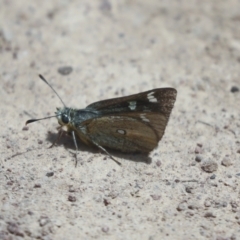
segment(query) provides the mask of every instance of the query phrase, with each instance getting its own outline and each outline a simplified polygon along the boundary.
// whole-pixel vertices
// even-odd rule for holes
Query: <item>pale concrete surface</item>
[[[0,100],[1,104],[0,145],[1,160],[0,185],[0,239],[178,239],[240,239],[240,107],[240,92],[231,93],[231,86],[240,87],[240,2],[236,0],[202,1],[159,1],[155,0],[127,1],[56,1],[1,0],[0,5]],[[75,168],[73,155],[74,147],[71,138],[64,136],[56,147],[48,149],[57,133],[57,119],[47,120],[29,125],[29,131],[22,130],[26,119],[53,115],[56,107],[61,107],[61,103],[50,89],[37,76],[40,72],[51,82],[68,106],[83,108],[94,101],[131,94],[154,88],[170,86],[178,90],[177,100],[164,136],[157,149],[151,153],[153,163],[147,164],[140,161],[142,156],[118,154],[114,156],[124,165],[120,167],[103,154],[83,146],[79,154],[82,164]],[[74,70],[68,75],[60,75],[57,68],[70,65]]]

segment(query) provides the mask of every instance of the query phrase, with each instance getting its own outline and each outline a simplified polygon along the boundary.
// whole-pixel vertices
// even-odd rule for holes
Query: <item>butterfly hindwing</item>
[[[124,117],[110,116],[112,117],[104,117],[91,120],[89,122],[87,125],[88,133],[87,137],[93,142],[103,147],[112,148],[110,149],[120,150],[124,152],[148,152],[152,150],[156,145],[158,143],[157,138],[154,132],[148,127],[141,122],[136,122],[134,118]]]
[[[149,152],[153,150],[158,144],[164,133],[165,128],[167,123],[167,119],[164,115],[157,113],[152,113],[131,113],[127,114],[125,113],[106,116],[88,120],[83,123],[87,133],[87,137],[90,141],[94,142],[103,147],[106,147],[117,150],[120,150],[124,152]]]

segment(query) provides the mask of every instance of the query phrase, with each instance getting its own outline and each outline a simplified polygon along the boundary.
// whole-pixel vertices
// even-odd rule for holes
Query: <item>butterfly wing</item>
[[[150,152],[157,146],[163,135],[172,109],[176,98],[177,91],[172,88],[162,88],[160,89],[155,89],[137,94],[131,95],[126,97],[110,99],[94,103],[87,106],[86,110],[91,111],[96,111],[99,113],[98,117],[84,121],[81,125],[82,130],[84,128],[90,141],[94,142],[103,147],[107,147],[113,149],[120,150],[124,152]]]
[[[123,114],[106,116],[88,120],[84,122],[84,127],[86,128],[87,136],[89,140],[101,146],[125,152],[150,152],[157,146],[159,141],[163,136],[167,121],[167,119],[164,115],[155,113],[132,113],[128,114],[124,113]]]
[[[124,97],[110,99],[97,102],[91,104],[86,107],[87,110],[95,110],[99,111],[103,115],[109,114],[111,115],[115,113],[144,112],[154,112],[161,113],[168,119],[176,99],[177,91],[173,88],[159,88]]]

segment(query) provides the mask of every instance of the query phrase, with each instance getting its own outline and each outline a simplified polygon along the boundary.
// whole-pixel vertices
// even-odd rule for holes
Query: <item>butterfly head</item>
[[[71,124],[72,120],[72,116],[71,112],[72,112],[70,108],[66,107],[62,107],[64,108],[57,108],[57,111],[55,113],[58,120],[58,123],[62,126],[67,126]]]

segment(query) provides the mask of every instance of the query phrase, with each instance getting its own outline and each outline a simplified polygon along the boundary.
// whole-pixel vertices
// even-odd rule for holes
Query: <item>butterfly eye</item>
[[[69,122],[69,117],[65,114],[61,116],[63,117],[61,119],[64,124],[68,124]]]

